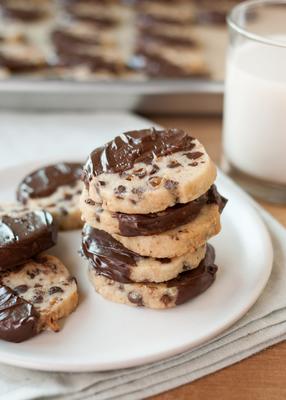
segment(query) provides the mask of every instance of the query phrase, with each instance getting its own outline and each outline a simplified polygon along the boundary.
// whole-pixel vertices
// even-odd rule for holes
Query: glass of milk
[[[286,203],[286,1],[264,0],[250,0],[239,4],[232,10],[228,17],[230,40],[229,49],[227,57],[227,67],[225,87],[223,148],[224,152],[222,167],[252,194],[269,201]]]

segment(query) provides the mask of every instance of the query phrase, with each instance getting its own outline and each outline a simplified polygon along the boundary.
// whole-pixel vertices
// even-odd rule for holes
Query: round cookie
[[[161,211],[178,203],[187,203],[199,197],[207,191],[214,182],[216,175],[216,168],[201,144],[182,130],[175,129],[161,130],[150,129],[123,133],[105,145],[94,150],[89,157],[84,167],[83,177],[88,193],[88,197],[96,203],[102,203],[102,207],[112,211],[130,214],[146,214]]]
[[[4,271],[15,267],[43,251],[55,245],[57,240],[57,227],[51,214],[44,210],[32,210],[21,205],[2,205],[0,208],[0,271]]]
[[[80,201],[80,208],[82,212],[82,219],[90,225],[99,229],[102,229],[111,234],[117,234],[128,237],[141,236],[147,236],[159,234],[186,224],[194,220],[199,214],[203,206],[207,204],[217,204],[221,213],[226,203],[226,199],[219,194],[215,185],[212,185],[208,191],[197,199],[185,204],[177,204],[161,212],[146,214],[130,214],[111,212],[103,208],[88,197],[87,189],[83,189],[83,194]]]
[[[126,283],[137,282],[162,282],[167,281],[176,277],[182,272],[190,270],[197,267],[205,255],[206,249],[205,244],[199,248],[194,252],[190,252],[178,257],[172,259],[166,258],[158,259],[147,257],[143,257],[129,250],[103,230],[99,230],[86,225],[83,230],[82,241],[82,251],[89,261],[90,265],[101,275],[114,280]]]
[[[164,283],[121,283],[107,278],[101,275],[97,274],[94,268],[89,268],[89,276],[91,281],[97,292],[107,299],[119,303],[135,306],[143,306],[156,309],[162,309],[174,307],[183,303],[197,296],[203,292],[214,282],[217,268],[214,264],[215,253],[213,248],[208,245],[207,253],[205,257],[197,268],[181,274],[176,278]]]
[[[39,169],[26,176],[19,185],[17,191],[17,199],[23,204],[33,208],[42,208],[50,212],[57,222],[61,230],[65,230],[78,229],[82,227],[81,215],[79,208],[79,200],[82,189],[82,183],[80,179],[82,171],[82,166],[78,163],[58,163],[58,164],[47,166]]]
[[[45,255],[41,255],[20,266],[17,270],[4,273],[0,277],[0,338],[6,340],[14,342],[19,342],[28,339],[43,330],[47,330],[60,331],[58,320],[69,315],[76,307],[78,303],[78,298],[77,285],[75,279],[70,274],[60,260],[53,256]]]
[[[111,234],[115,239],[121,243],[128,249],[142,256],[157,258],[171,258],[180,256],[188,252],[192,252],[201,246],[214,235],[218,234],[221,229],[219,207],[215,204],[210,204],[203,207],[197,217],[189,223],[165,232],[155,235],[145,236],[127,237],[117,234]]]

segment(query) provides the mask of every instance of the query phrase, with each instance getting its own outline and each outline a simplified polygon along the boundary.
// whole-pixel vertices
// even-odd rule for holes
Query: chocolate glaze
[[[142,25],[149,26],[155,23],[164,23],[168,24],[169,23],[175,25],[181,26],[182,25],[188,25],[192,22],[192,18],[180,19],[175,19],[171,17],[169,17],[165,15],[155,15],[143,13],[139,13],[137,19],[138,17],[138,22],[142,27]]]
[[[103,146],[94,150],[89,157],[84,167],[83,179],[87,185],[93,176],[97,176],[103,173],[121,173],[132,168],[135,163],[143,162],[147,164],[151,164],[153,160],[160,156],[166,156],[179,151],[192,149],[194,145],[192,137],[182,130],[178,129],[157,130],[155,128],[126,132],[117,137]]]
[[[14,58],[6,54],[0,50],[0,66],[4,67],[15,73],[21,73],[38,71],[49,67],[48,63],[43,60],[41,63],[34,63],[27,58],[24,59]]]
[[[132,282],[130,279],[130,270],[132,267],[136,267],[137,261],[143,258],[139,255],[126,248],[105,231],[96,229],[86,224],[82,233],[82,249],[83,253],[89,260],[92,266],[102,275],[110,279],[120,282]]]
[[[5,5],[4,6],[3,11],[4,15],[10,18],[18,20],[22,22],[30,23],[31,22],[36,22],[41,20],[47,17],[48,12],[44,9],[36,8],[35,7],[31,8],[18,8],[10,6],[9,7],[9,3]],[[3,7],[3,4],[0,5]]]
[[[47,166],[37,170],[25,177],[18,187],[17,194],[17,198],[21,203],[25,204],[29,198],[40,198],[49,196],[55,192],[60,187],[64,185],[73,185],[80,179],[82,172],[82,166],[78,163],[58,163],[58,164]]]
[[[214,282],[216,273],[218,268],[214,263],[215,257],[215,252],[213,247],[208,244],[206,254],[204,259],[200,263],[198,267],[192,270],[182,273],[176,278],[166,282],[167,287],[176,287],[178,291],[176,301],[176,305],[182,304],[191,299],[197,296],[203,292]]]
[[[147,236],[161,233],[188,223],[195,219],[204,205],[209,204],[217,204],[221,213],[227,201],[227,200],[218,193],[215,185],[212,185],[208,192],[204,194],[197,199],[185,204],[177,204],[161,212],[146,214],[135,214],[113,213],[113,216],[117,218],[119,223],[119,231],[122,236],[130,237],[137,236]]]
[[[97,36],[89,37],[83,37],[76,35],[72,34],[72,32],[69,32],[62,30],[59,29],[52,32],[51,36],[53,43],[59,54],[62,53],[70,53],[74,51],[74,47],[80,45],[96,45],[100,43],[100,41]]]
[[[193,38],[189,38],[184,36],[176,36],[166,35],[162,32],[148,29],[148,31],[143,31],[140,36],[137,42],[137,48],[140,49],[148,48],[149,45],[154,43],[158,43],[170,46],[175,46],[192,47],[192,48],[196,46],[196,42]]]
[[[191,77],[206,76],[205,72],[198,74],[198,72],[194,75],[193,70],[186,70],[168,60],[163,56],[159,54],[148,54],[148,51],[142,49],[138,49],[137,54],[142,54],[144,57],[144,64],[143,69],[147,75],[151,77],[164,78],[164,77],[171,78],[182,78]]]
[[[26,261],[37,254],[51,247],[56,244],[57,236],[57,227],[53,220],[53,217],[47,212],[43,210],[38,210],[34,211],[26,211],[23,215],[16,217],[9,215],[4,215],[0,217],[0,272],[12,268],[13,268]]]
[[[103,28],[108,27],[115,27],[118,23],[119,21],[115,18],[110,15],[111,16],[99,15],[101,14],[96,15],[94,14],[90,15],[86,14],[80,14],[75,8],[73,4],[67,4],[66,9],[66,10],[70,15],[73,19],[80,21],[91,23],[95,24],[95,25]]]
[[[57,53],[60,60],[60,65],[66,67],[80,65],[84,65],[88,66],[91,72],[99,72],[101,71],[108,72],[115,75],[121,75],[133,71],[133,67],[126,64],[121,60],[110,60],[103,54],[92,54],[84,53],[80,47],[76,46],[70,47],[66,46],[57,49]]]
[[[226,18],[228,11],[224,10],[210,10],[205,9],[205,10],[202,9],[197,12],[196,17],[197,22],[201,24],[205,24],[224,25],[226,22]]]
[[[39,320],[39,315],[33,306],[33,305],[27,302],[19,296],[12,290],[6,286],[0,284],[0,339],[8,341],[18,343],[28,339],[37,334],[37,328]]]

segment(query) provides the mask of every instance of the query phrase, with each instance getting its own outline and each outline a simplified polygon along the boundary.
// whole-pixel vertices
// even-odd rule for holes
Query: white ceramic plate
[[[210,242],[215,246],[217,254],[216,261],[219,267],[215,283],[204,293],[195,299],[174,309],[158,311],[141,308],[133,308],[108,301],[97,295],[87,280],[87,262],[79,256],[78,251],[80,247],[80,231],[60,233],[58,244],[51,252],[61,258],[78,280],[80,292],[80,303],[76,311],[63,322],[63,329],[58,333],[45,332],[26,342],[17,344],[0,341],[0,362],[34,369],[60,371],[94,371],[130,367],[158,360],[181,352],[203,343],[217,335],[243,316],[256,300],[265,286],[270,275],[273,255],[271,241],[264,225],[257,213],[248,203],[243,194],[221,176],[217,182],[221,193],[230,200],[222,216],[222,232]],[[15,188],[21,177],[39,165],[32,164],[16,167],[0,172],[1,191],[0,200],[13,200]]]

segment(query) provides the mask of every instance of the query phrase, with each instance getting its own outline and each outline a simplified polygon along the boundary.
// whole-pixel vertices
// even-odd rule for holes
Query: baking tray
[[[144,82],[121,81],[99,82],[53,81],[43,80],[37,81],[18,79],[11,79],[0,82],[0,109],[25,110],[93,110],[132,111],[151,114],[165,113],[172,114],[187,114],[191,113],[202,114],[217,114],[222,112],[223,96],[223,82],[196,80],[151,80]]]

